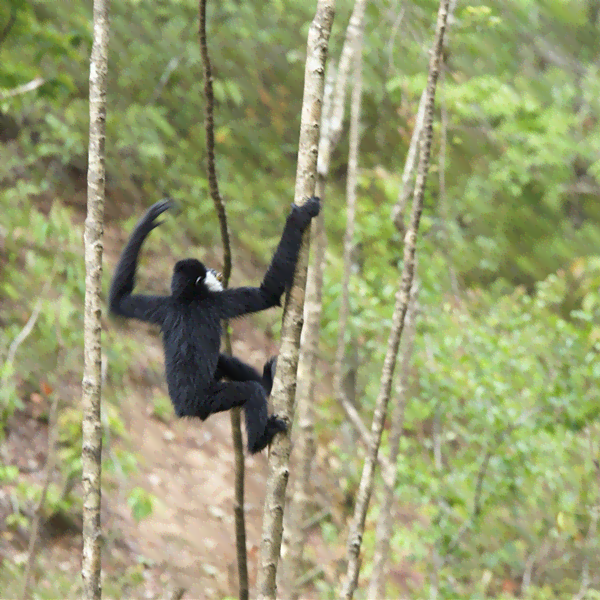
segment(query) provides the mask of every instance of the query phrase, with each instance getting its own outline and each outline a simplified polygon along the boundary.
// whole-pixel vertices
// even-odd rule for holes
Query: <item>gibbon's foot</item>
[[[272,387],[276,371],[277,356],[273,356],[265,363],[263,371],[263,386],[265,389],[267,397],[271,394]]]
[[[287,431],[287,423],[276,415],[271,415],[268,420],[267,425],[263,434],[256,442],[253,448],[249,448],[250,454],[255,454],[263,450],[266,446],[270,444],[274,436],[278,433]]]

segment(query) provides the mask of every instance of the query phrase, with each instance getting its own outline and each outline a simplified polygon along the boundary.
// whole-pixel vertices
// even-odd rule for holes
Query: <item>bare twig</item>
[[[108,65],[109,18],[109,0],[94,0],[93,11],[94,32],[90,68],[89,102],[90,108],[87,207],[84,236],[86,275],[85,288],[84,335],[84,370],[82,386],[82,404],[83,408],[82,439],[83,520],[83,547],[82,560],[83,596],[84,600],[100,600],[101,596],[101,487],[102,432],[101,415],[101,290],[105,188],[105,177],[106,96]]]
[[[547,538],[538,550],[539,551],[532,551],[526,563],[521,585],[521,597],[525,597],[526,591],[530,584],[535,563],[544,559],[552,547],[551,541]]]
[[[360,566],[360,552],[365,523],[373,485],[375,468],[390,394],[397,355],[409,302],[414,274],[417,235],[419,227],[428,172],[432,140],[433,118],[436,85],[439,74],[443,43],[450,0],[441,0],[438,14],[434,45],[431,54],[426,92],[424,125],[413,202],[411,222],[405,237],[402,281],[397,295],[390,334],[380,382],[380,390],[375,407],[371,430],[371,445],[364,465],[347,546],[348,567],[340,596],[346,600],[352,600],[357,584]]]
[[[297,600],[300,589],[298,585],[307,535],[307,529],[303,524],[309,509],[311,498],[311,476],[315,450],[314,433],[314,401],[316,381],[316,366],[319,353],[320,328],[322,309],[322,297],[323,277],[327,239],[324,223],[324,208],[326,204],[326,180],[329,168],[331,144],[327,144],[328,156],[321,149],[325,146],[324,137],[328,135],[339,137],[331,128],[331,118],[336,71],[333,63],[328,63],[325,85],[319,145],[319,162],[324,168],[324,173],[318,173],[315,194],[321,198],[322,208],[312,226],[311,238],[313,247],[313,259],[307,274],[307,284],[304,308],[304,324],[301,335],[300,352],[297,373],[297,386],[295,399],[298,418],[297,450],[299,457],[298,471],[293,486],[286,532],[289,545],[282,571],[282,588],[283,598],[290,600]],[[344,103],[335,103],[343,109]],[[341,91],[338,85],[336,91]]]
[[[451,261],[451,255],[449,243],[449,233],[448,223],[449,219],[446,183],[448,117],[447,104],[445,96],[446,66],[445,62],[441,66],[440,85],[440,89],[442,92],[440,102],[441,107],[440,111],[441,129],[439,157],[439,203],[444,243],[446,247],[444,254],[448,265],[448,270],[453,293],[457,303],[460,303],[460,293],[457,276],[453,265]],[[451,0],[449,8],[449,30],[452,17],[456,6],[457,0]],[[439,412],[436,416],[436,424],[439,424]],[[445,37],[447,42],[448,36]]]
[[[307,533],[303,525],[311,500],[310,490],[312,467],[315,452],[314,429],[314,398],[316,379],[316,358],[318,350],[320,323],[322,308],[322,286],[326,238],[322,212],[317,217],[313,226],[312,235],[315,245],[313,262],[307,276],[306,302],[304,307],[305,323],[301,338],[301,350],[297,373],[298,386],[296,396],[298,419],[297,451],[299,455],[299,464],[290,502],[288,526],[286,531],[289,542],[289,549],[282,569],[283,599],[297,600],[300,589],[297,585]]]
[[[345,107],[348,79],[355,47],[355,40],[361,26],[366,5],[366,0],[356,0],[346,32],[346,36],[338,64],[336,81],[328,113],[323,121],[323,131],[319,140],[317,170],[319,175],[324,177],[324,182],[328,178],[331,155],[340,138],[345,111]]]
[[[27,338],[32,332],[39,317],[43,303],[47,296],[47,293],[53,281],[58,264],[56,260],[53,265],[50,277],[46,282],[35,304],[32,312],[26,324],[10,345],[7,353],[6,362],[8,364],[13,364],[18,348]],[[3,384],[6,379],[6,374],[3,379]]]
[[[335,8],[335,0],[318,0],[316,12],[308,34],[304,93],[302,107],[297,171],[294,202],[301,206],[314,191],[317,168],[317,160],[324,86],[324,76],[328,45]],[[289,461],[291,449],[290,431],[285,435],[276,436],[271,451],[264,508],[260,563],[258,575],[258,599],[276,600],[276,574],[281,545],[285,495],[289,471]],[[285,417],[290,427],[294,416],[294,401],[305,288],[306,284],[308,244],[304,243],[299,257],[293,284],[286,298],[281,337],[281,345],[272,395],[275,412]]]
[[[28,593],[31,580],[31,574],[34,562],[37,542],[39,535],[39,528],[46,500],[48,490],[55,466],[56,458],[56,441],[58,430],[56,417],[59,395],[55,392],[50,408],[48,420],[48,443],[46,463],[46,473],[44,483],[39,501],[35,511],[35,515],[29,541],[27,566],[25,571],[21,593],[21,599],[24,600],[28,597]]]
[[[182,587],[176,587],[169,596],[167,600],[181,600],[186,592],[186,588]]]
[[[177,68],[181,59],[183,55],[181,55],[171,58],[168,63],[159,80],[152,93],[148,102],[150,104],[154,103],[158,99],[162,92],[168,82],[171,75]]]
[[[323,565],[317,565],[311,569],[306,573],[300,577],[298,579],[295,583],[297,588],[301,588],[305,585],[309,583],[321,575],[324,571]]]
[[[388,55],[388,70],[390,73],[395,69],[393,56],[394,56],[393,48],[394,50],[395,39],[401,24],[404,17],[406,8],[404,6],[399,12],[392,26],[392,30],[388,41],[386,50]]]
[[[225,205],[219,191],[215,159],[214,118],[214,99],[212,83],[212,71],[207,42],[206,23],[206,0],[199,0],[199,36],[204,78],[206,143],[207,147],[207,170],[210,194],[214,204],[219,221],[223,248],[223,287],[228,288],[232,262],[230,237]],[[239,595],[240,600],[248,600],[249,594],[245,516],[244,504],[245,470],[243,442],[241,428],[241,408],[230,410],[230,418],[234,451],[235,487],[234,511]],[[229,324],[224,322],[226,353],[232,354],[231,338]]]
[[[513,423],[503,431],[497,435],[493,445],[488,448],[479,468],[477,473],[476,480],[472,511],[470,516],[466,518],[457,532],[450,541],[445,556],[441,558],[440,569],[448,562],[451,553],[458,545],[466,533],[481,514],[482,504],[481,494],[482,495],[483,484],[491,458],[506,440],[508,436],[532,416],[542,411],[542,407],[536,407],[525,412]]]
[[[302,525],[303,529],[307,530],[318,524],[329,516],[331,515],[331,509],[328,507],[324,507],[314,515],[305,521]]]
[[[44,78],[39,77],[25,84],[20,85],[15,88],[7,90],[0,90],[0,100],[6,99],[27,93],[35,90],[42,86],[46,81]]]
[[[199,29],[200,47],[203,67],[204,85],[204,91],[206,102],[205,124],[207,159],[207,168],[210,194],[217,212],[223,244],[223,273],[224,282],[228,284],[231,272],[231,245],[226,214],[225,205],[219,191],[215,162],[214,115],[214,102],[212,70],[207,44],[206,23],[206,0],[199,0]]]
[[[359,435],[363,443],[368,450],[371,444],[371,434],[354,405],[349,401],[345,394],[342,394],[339,399],[348,419]],[[384,455],[378,454],[377,460],[382,468],[382,476],[386,484],[390,484],[392,480],[392,474],[395,469],[391,461]]]

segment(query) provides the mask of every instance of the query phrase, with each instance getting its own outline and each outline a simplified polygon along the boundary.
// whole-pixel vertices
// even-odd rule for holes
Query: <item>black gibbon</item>
[[[302,206],[292,205],[280,241],[260,287],[244,287],[223,289],[220,274],[192,258],[181,260],[175,264],[171,282],[171,296],[133,294],[138,256],[144,240],[153,229],[162,223],[156,219],[173,205],[172,200],[164,200],[153,205],[136,225],[122,253],[114,274],[109,293],[109,313],[160,325],[162,333],[168,389],[177,417],[197,417],[204,421],[212,414],[244,406],[248,448],[251,453],[259,452],[269,444],[276,433],[286,430],[286,422],[274,415],[268,416],[267,399],[272,386],[276,362],[273,358],[265,364],[262,376],[252,367],[233,357],[220,353],[221,321],[239,317],[280,305],[283,293],[292,283],[303,233],[320,210],[320,200],[313,196]],[[224,376],[231,381],[220,381]]]

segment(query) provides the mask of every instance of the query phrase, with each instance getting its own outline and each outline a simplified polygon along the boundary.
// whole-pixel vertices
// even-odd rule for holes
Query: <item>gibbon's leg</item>
[[[244,406],[248,449],[252,453],[258,452],[264,448],[278,431],[284,431],[286,426],[284,421],[274,416],[269,417],[267,409],[267,398],[263,386],[254,380],[245,382],[214,382],[206,392],[204,403],[204,409],[203,414],[212,414],[229,410],[235,407]]]
[[[220,381],[224,376],[231,381],[243,382],[248,381],[256,381],[262,384],[262,378],[256,369],[237,358],[226,354],[220,353],[217,366],[215,373],[215,380]]]
[[[262,450],[270,444],[275,434],[279,432],[285,432],[287,428],[286,422],[275,415],[273,415],[268,418],[267,425],[262,435],[257,440],[254,446],[254,450],[250,450],[253,454]]]
[[[272,357],[265,363],[262,377],[254,368],[235,357],[220,353],[217,366],[215,373],[215,380],[220,381],[224,376],[231,381],[243,382],[246,381],[256,381],[260,383],[265,390],[267,396],[270,395],[276,368],[276,357]]]
[[[270,396],[275,375],[276,372],[277,356],[272,356],[265,364],[263,370],[263,385],[265,388],[268,397]]]

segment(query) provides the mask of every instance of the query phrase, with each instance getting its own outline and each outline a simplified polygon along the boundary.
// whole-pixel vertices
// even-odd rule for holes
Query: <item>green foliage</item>
[[[131,510],[133,518],[137,521],[141,520],[152,514],[155,497],[139,486],[133,489],[127,498],[127,502]]]
[[[168,423],[171,419],[173,412],[172,405],[170,400],[167,395],[161,394],[154,394],[153,399],[153,408],[152,413],[156,418],[165,423]]]

